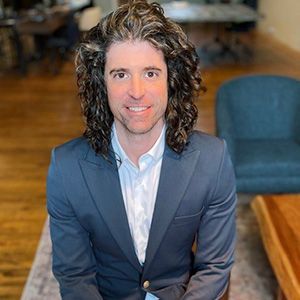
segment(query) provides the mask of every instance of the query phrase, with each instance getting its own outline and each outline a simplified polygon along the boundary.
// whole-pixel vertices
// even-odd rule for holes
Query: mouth
[[[149,106],[128,106],[127,109],[132,112],[141,112],[145,111],[149,108],[151,107]]]

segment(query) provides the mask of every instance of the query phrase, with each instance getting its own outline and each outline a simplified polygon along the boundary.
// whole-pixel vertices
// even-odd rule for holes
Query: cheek
[[[112,85],[108,86],[107,87],[107,93],[109,105],[117,106],[121,101],[125,92],[124,93],[124,88],[123,88],[119,85],[110,86]]]
[[[160,83],[153,84],[149,86],[149,91],[152,91],[152,94],[158,96],[160,98],[164,99],[168,97],[168,85],[164,82],[158,82]]]
[[[157,97],[159,98],[162,106],[167,106],[168,98],[168,90],[167,85],[163,84],[162,84],[157,88],[156,93]]]

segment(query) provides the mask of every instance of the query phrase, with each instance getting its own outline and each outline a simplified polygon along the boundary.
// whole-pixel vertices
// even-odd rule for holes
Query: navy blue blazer
[[[137,300],[144,299],[146,292],[150,292],[163,300],[187,299],[192,300],[212,300],[219,299],[225,291],[233,261],[235,242],[235,207],[236,201],[234,172],[224,141],[200,132],[192,132],[186,149],[179,155],[166,146],[164,153],[159,184],[144,266],[140,265],[134,249],[122,196],[117,167],[113,155],[110,162],[97,155],[83,137],[71,141],[53,150],[47,182],[47,205],[50,218],[50,227],[53,246],[53,272],[60,285],[60,290],[63,300],[109,300],[116,299]],[[196,251],[192,251],[193,242],[196,241]]]

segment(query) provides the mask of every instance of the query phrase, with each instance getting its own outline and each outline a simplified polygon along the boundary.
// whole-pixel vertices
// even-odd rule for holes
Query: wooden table
[[[34,36],[38,48],[42,48],[45,47],[45,40],[50,37],[59,29],[66,25],[71,15],[72,11],[65,9],[59,10],[56,8],[48,11],[47,14],[38,12],[35,14],[24,15],[24,16],[17,18],[4,19],[0,19],[0,28],[6,27],[11,29],[13,33],[13,41],[16,47],[16,52],[20,71],[24,76],[27,71],[27,62],[24,54],[23,47],[21,39],[21,35],[25,34]]]
[[[269,195],[257,196],[253,201],[251,205],[256,215],[259,225],[264,246],[275,274],[280,286],[278,295],[278,299],[300,300],[300,194],[285,194],[283,195]]]
[[[204,53],[208,52],[209,48],[215,48],[215,45],[219,46],[220,50],[216,52],[213,59],[224,56],[228,54],[235,60],[239,59],[238,51],[241,47],[242,43],[239,43],[239,47],[237,48],[237,44],[232,42],[237,38],[236,33],[230,30],[227,32],[226,27],[245,23],[258,21],[261,17],[257,11],[248,5],[233,3],[218,3],[202,4],[189,1],[172,1],[167,3],[163,3],[162,6],[167,17],[171,18],[175,22],[187,25],[195,23],[202,24],[213,24],[215,29],[215,34],[213,40],[202,47],[197,49],[197,52]],[[242,47],[244,54],[251,55],[251,49],[245,45]],[[224,29],[227,34],[224,35]]]
[[[33,19],[27,18],[20,19],[16,24],[18,32],[21,34],[39,35],[48,36],[52,34],[57,30],[66,24],[68,19],[68,13],[56,13],[58,14],[53,14],[46,17],[45,17],[39,21]]]
[[[225,4],[220,3],[208,4],[192,3],[188,1],[171,1],[173,2],[163,3],[162,6],[166,16],[179,23],[235,23],[254,22],[259,20],[260,16],[254,9],[249,6],[242,4],[229,3]]]

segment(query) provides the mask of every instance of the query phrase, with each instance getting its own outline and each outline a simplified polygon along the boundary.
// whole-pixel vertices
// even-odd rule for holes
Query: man
[[[197,109],[193,102],[202,88],[198,59],[194,49],[179,26],[164,17],[159,4],[148,4],[144,1],[131,1],[101,20],[99,24],[88,32],[78,51],[76,66],[81,103],[86,122],[85,135],[53,150],[47,185],[48,208],[53,249],[53,272],[59,282],[62,298],[71,300],[122,299],[211,300],[220,299],[226,291],[232,265],[235,240],[235,192],[233,171],[224,141],[193,130],[197,115]]]

